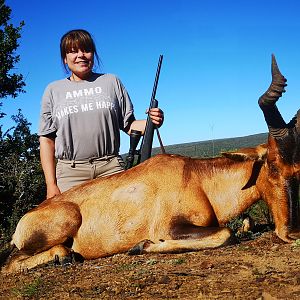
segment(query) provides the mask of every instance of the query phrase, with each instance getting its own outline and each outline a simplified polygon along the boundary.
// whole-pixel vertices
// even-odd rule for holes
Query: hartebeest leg
[[[80,211],[77,205],[69,202],[60,201],[54,202],[49,201],[48,203],[30,211],[20,220],[13,236],[12,242],[20,251],[16,253],[16,255],[11,258],[6,269],[7,272],[13,272],[32,268],[38,265],[46,263],[53,260],[56,256],[61,259],[69,255],[70,251],[64,244],[75,236],[81,224],[82,219]]]
[[[22,217],[18,224],[15,232],[13,236],[12,243],[20,250],[28,254],[35,254],[49,249],[56,245],[63,244],[66,240],[75,236],[81,224],[82,218],[78,207],[76,204],[60,201],[62,202],[53,202],[48,205],[45,205],[31,211]]]
[[[273,217],[275,225],[275,231],[278,237],[284,241],[289,243],[293,242],[296,238],[294,236],[290,235],[290,231],[296,227],[297,220],[295,220],[295,216],[298,217],[298,211],[293,211],[298,209],[297,201],[298,203],[298,183],[293,180],[286,180],[282,177],[281,180],[278,177],[275,182],[271,182],[271,178],[268,183],[265,183],[267,187],[265,194],[265,199],[269,206],[271,210]]]
[[[195,251],[203,249],[215,248],[227,245],[231,242],[231,229],[224,227],[226,228],[206,228],[205,231],[206,231],[204,237],[201,228],[199,234],[200,238],[198,239],[196,238],[197,234],[195,232],[190,236],[194,237],[192,238],[173,240],[162,240],[158,243],[154,243],[150,240],[146,240],[142,241],[128,251],[130,255],[146,253],[175,253],[189,251]],[[210,229],[212,233],[208,234]]]
[[[26,270],[31,269],[39,265],[47,263],[56,260],[54,259],[59,259],[60,263],[64,259],[70,255],[70,250],[64,246],[62,245],[57,245],[46,251],[37,254],[32,256],[25,254],[21,254],[17,253],[16,255],[12,257],[8,264],[2,271],[3,272],[11,273],[12,272],[18,272]]]

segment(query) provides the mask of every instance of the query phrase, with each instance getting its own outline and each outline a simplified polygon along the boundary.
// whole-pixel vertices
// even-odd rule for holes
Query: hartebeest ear
[[[251,160],[255,161],[264,160],[267,154],[267,144],[262,144],[252,148],[243,148],[236,151],[226,152],[222,152],[221,155],[228,158],[235,160],[242,161]]]

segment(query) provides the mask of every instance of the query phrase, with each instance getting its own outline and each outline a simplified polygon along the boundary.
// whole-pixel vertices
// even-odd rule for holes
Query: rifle
[[[132,130],[130,136],[130,147],[128,155],[126,158],[126,169],[133,167],[134,159],[135,155],[138,155],[137,164],[146,160],[151,157],[152,146],[153,142],[153,138],[155,126],[150,118],[150,116],[148,115],[146,123],[145,131],[143,136],[141,145],[140,150],[135,150],[138,144],[141,136],[141,132],[136,130]],[[150,102],[149,109],[158,107],[158,102],[155,98],[161,68],[163,57],[163,55],[160,55],[154,83],[152,94]]]

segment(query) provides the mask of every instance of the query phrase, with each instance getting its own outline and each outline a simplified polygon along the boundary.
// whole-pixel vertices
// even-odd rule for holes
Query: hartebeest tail
[[[197,159],[176,155],[158,155],[127,171],[109,177],[96,179],[81,185],[53,198],[46,200],[40,205],[23,216],[18,224],[12,240],[22,255],[13,257],[5,269],[10,272],[33,267],[51,260],[55,257],[64,257],[71,252],[80,254],[84,259],[93,259],[128,251],[132,254],[141,253],[153,253],[191,251],[227,245],[231,240],[231,230],[224,225],[233,218],[241,214],[255,202],[262,198],[268,205],[273,215],[276,235],[286,242],[292,242],[295,237],[291,235],[291,229],[297,225],[299,206],[298,200],[300,164],[300,112],[288,125],[284,122],[276,106],[276,102],[284,91],[286,80],[279,71],[274,55],[272,58],[272,82],[266,93],[260,97],[259,104],[262,109],[270,131],[267,144],[251,148],[243,149],[225,154],[226,157],[219,157],[208,159]]]

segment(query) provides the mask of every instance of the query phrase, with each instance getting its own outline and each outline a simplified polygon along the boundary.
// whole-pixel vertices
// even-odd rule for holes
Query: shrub
[[[3,133],[1,125],[0,130],[0,194],[0,241],[7,241],[13,232],[19,219],[24,213],[38,204],[45,198],[46,193],[43,173],[40,165],[39,152],[39,144],[37,134],[31,134],[30,129],[30,124],[19,110],[18,114],[12,117],[16,126]]]

